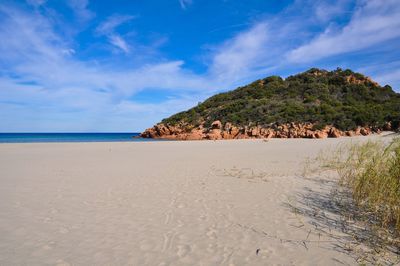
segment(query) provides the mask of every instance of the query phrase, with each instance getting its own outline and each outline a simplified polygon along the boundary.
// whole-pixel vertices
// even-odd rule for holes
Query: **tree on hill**
[[[259,125],[266,126],[272,123],[310,122],[321,128],[327,124],[332,125],[341,130],[351,130],[359,126],[383,127],[389,121],[398,126],[400,119],[400,94],[393,91],[391,87],[387,85],[383,87],[366,76],[349,70],[343,70],[339,68],[333,71],[329,71],[313,68],[305,72],[284,79],[278,76],[271,76],[257,81],[229,92],[220,93],[211,97],[187,111],[177,113],[161,122],[169,125],[184,124],[196,126],[202,124],[207,127],[216,119],[224,123],[229,122],[237,126]]]

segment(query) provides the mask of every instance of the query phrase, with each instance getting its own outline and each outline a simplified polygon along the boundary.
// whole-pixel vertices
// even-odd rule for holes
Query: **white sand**
[[[315,140],[297,139],[261,141],[255,140],[171,142],[113,143],[0,144],[0,265],[222,265],[323,265],[356,264],[355,255],[341,249],[349,237],[332,227],[330,233],[341,238],[315,234],[312,217],[295,214],[286,204],[307,200],[298,198],[312,191],[325,195],[333,184],[322,180],[302,177],[305,159],[315,157],[321,149],[336,147],[339,143],[384,137],[367,137]]]

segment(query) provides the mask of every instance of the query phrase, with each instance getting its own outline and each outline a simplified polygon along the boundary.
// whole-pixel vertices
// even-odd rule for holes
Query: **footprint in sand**
[[[170,207],[174,206],[177,200],[177,198],[173,198],[170,203],[169,205]]]
[[[162,250],[163,252],[170,248],[174,239],[176,235],[176,233],[171,231],[163,235],[164,239],[163,246]]]
[[[210,228],[206,234],[210,239],[216,239],[217,237],[217,233],[216,235],[217,231],[215,229],[211,228]]]
[[[210,253],[215,253],[217,249],[217,245],[212,243],[210,243],[207,248],[207,251]]]
[[[45,250],[50,250],[54,248],[51,246],[53,244],[50,244],[42,246],[42,249]]]
[[[47,244],[42,246],[42,249],[45,250],[50,250],[54,248],[52,247],[54,247],[56,243],[53,241],[52,241],[48,243]]]
[[[178,245],[177,248],[178,248],[177,255],[181,258],[186,256],[191,250],[190,246],[188,245]]]
[[[154,245],[150,242],[146,241],[144,241],[140,244],[139,248],[140,246],[140,250],[144,251],[148,251],[152,250]]]
[[[177,205],[177,208],[182,209],[180,208],[185,208],[186,206],[186,204],[182,203],[181,203]]]
[[[60,233],[65,234],[69,233],[69,229],[65,227],[61,227],[59,230]]]
[[[203,221],[207,219],[207,216],[205,215],[200,215],[198,218],[199,221]]]
[[[177,222],[177,227],[183,227],[185,224],[182,220],[178,219]]]
[[[165,219],[164,224],[169,224],[172,218],[172,212],[170,211],[165,214]]]

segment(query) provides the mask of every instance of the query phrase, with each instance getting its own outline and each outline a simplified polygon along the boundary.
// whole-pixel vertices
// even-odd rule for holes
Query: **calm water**
[[[135,136],[139,136],[139,133],[0,133],[0,143],[21,143],[44,142],[117,142],[150,141],[155,141],[150,139],[136,138],[132,138]]]

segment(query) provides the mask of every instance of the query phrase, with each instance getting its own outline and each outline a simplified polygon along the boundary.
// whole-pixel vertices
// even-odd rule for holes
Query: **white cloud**
[[[76,53],[76,51],[74,49],[70,48],[66,49],[63,49],[62,52],[63,54],[68,55],[72,55]]]
[[[344,27],[338,30],[328,28],[320,35],[309,42],[289,52],[287,55],[288,60],[295,62],[308,62],[335,55],[361,50],[386,41],[392,39],[400,37],[400,6],[397,0],[388,0],[384,1],[378,0],[363,1],[353,15],[349,23]]]
[[[361,73],[365,73],[370,76],[373,76],[375,81],[382,85],[390,85],[395,91],[400,92],[400,60],[385,60],[379,63],[371,63],[364,67],[356,70]]]
[[[126,42],[121,36],[117,35],[110,35],[109,37],[110,43],[124,51],[125,53],[129,53],[130,52],[130,48],[128,44]]]
[[[140,67],[133,67],[128,63],[121,65],[112,56],[100,62],[79,60],[79,51],[75,43],[65,41],[65,36],[56,32],[53,27],[52,20],[40,14],[40,11],[30,13],[0,4],[0,51],[0,131],[10,130],[57,131],[141,130],[171,114],[187,109],[206,97],[218,91],[230,89],[253,80],[292,66],[285,56],[299,41],[310,37],[314,32],[308,28],[315,19],[305,20],[301,16],[288,20],[289,15],[285,13],[276,17],[243,24],[251,26],[235,34],[229,39],[219,44],[214,44],[210,50],[205,52],[207,69],[203,74],[196,74],[186,67],[183,60],[168,60],[164,58],[144,62]],[[374,0],[359,6],[358,10],[349,23],[341,30],[327,31],[319,37],[313,39],[308,45],[314,45],[312,50],[303,49],[303,55],[308,55],[312,60],[316,60],[333,50],[336,54],[348,49],[334,47],[326,51],[320,52],[316,41],[320,38],[343,41],[338,47],[353,47],[343,36],[349,37],[361,27],[366,36],[356,35],[360,40],[378,38],[377,43],[385,39],[380,34],[388,35],[394,31],[394,26],[398,21],[396,8],[392,7],[393,1],[385,5],[373,6]],[[133,49],[118,31],[118,27],[135,18],[131,16],[115,15],[110,17],[97,27],[95,33],[106,37],[113,46],[126,53],[129,60],[135,60]],[[142,103],[135,100],[135,93],[150,89],[173,91],[174,97],[158,104]],[[379,79],[389,84],[400,75],[392,67],[380,72],[374,72]]]
[[[88,8],[89,2],[88,0],[67,0],[67,3],[74,12],[77,17],[81,22],[85,22],[91,19],[95,16],[94,12],[93,12]]]
[[[230,79],[236,76],[241,76],[245,75],[262,61],[268,51],[266,51],[267,43],[269,41],[268,26],[263,22],[252,27],[250,30],[242,32],[237,35],[232,39],[219,46],[216,51],[212,60],[212,64],[210,68],[211,73],[218,79]]]
[[[317,19],[323,22],[326,22],[332,20],[333,18],[342,16],[344,14],[349,12],[349,5],[350,7],[352,1],[350,0],[339,0],[332,2],[318,1],[316,2],[314,7],[315,13]]]
[[[206,83],[204,78],[193,74],[189,71],[184,69],[182,61],[166,61],[158,63],[151,63],[138,68],[114,68],[112,61],[104,65],[95,64],[78,60],[74,55],[74,50],[64,43],[60,37],[56,34],[47,20],[38,14],[30,14],[11,8],[0,7],[0,38],[8,41],[0,43],[0,108],[3,114],[7,114],[7,122],[0,124],[0,130],[14,130],[7,125],[15,124],[8,118],[11,113],[33,130],[45,130],[41,127],[49,126],[51,130],[64,130],[73,124],[70,120],[78,119],[75,124],[80,126],[77,130],[96,130],[91,128],[92,122],[107,117],[108,123],[100,123],[101,127],[108,125],[114,130],[120,130],[124,127],[139,130],[169,114],[187,107],[191,104],[195,104],[203,93],[202,89],[212,88],[212,84]],[[152,106],[135,103],[135,93],[147,88],[155,88],[167,90],[172,90],[180,96],[171,104],[167,103]],[[38,123],[40,119],[51,121],[56,117],[64,119],[65,123],[57,122]],[[136,114],[141,107],[142,113],[149,112],[147,121]],[[23,115],[27,113],[32,114],[37,114],[37,117],[28,116],[28,121]],[[190,91],[192,98],[187,99],[181,98]],[[76,111],[83,113],[76,119]],[[132,121],[131,126],[125,121]],[[121,49],[125,49],[120,42]],[[151,112],[146,108],[153,108]],[[87,124],[88,128],[81,126]]]
[[[105,35],[107,34],[114,33],[115,29],[119,26],[125,23],[130,21],[135,18],[135,16],[127,15],[120,15],[116,14],[111,16],[105,21],[96,28],[96,32],[99,32],[97,33]]]
[[[131,49],[129,44],[127,42],[121,35],[116,32],[116,29],[121,25],[130,21],[135,18],[134,16],[126,15],[120,15],[117,14],[110,16],[107,20],[100,24],[96,29],[96,33],[100,35],[106,35],[110,43],[121,50],[126,53],[129,53]]]
[[[191,0],[179,0],[180,5],[182,9],[186,9],[187,7],[187,6],[191,5],[193,1]]]

